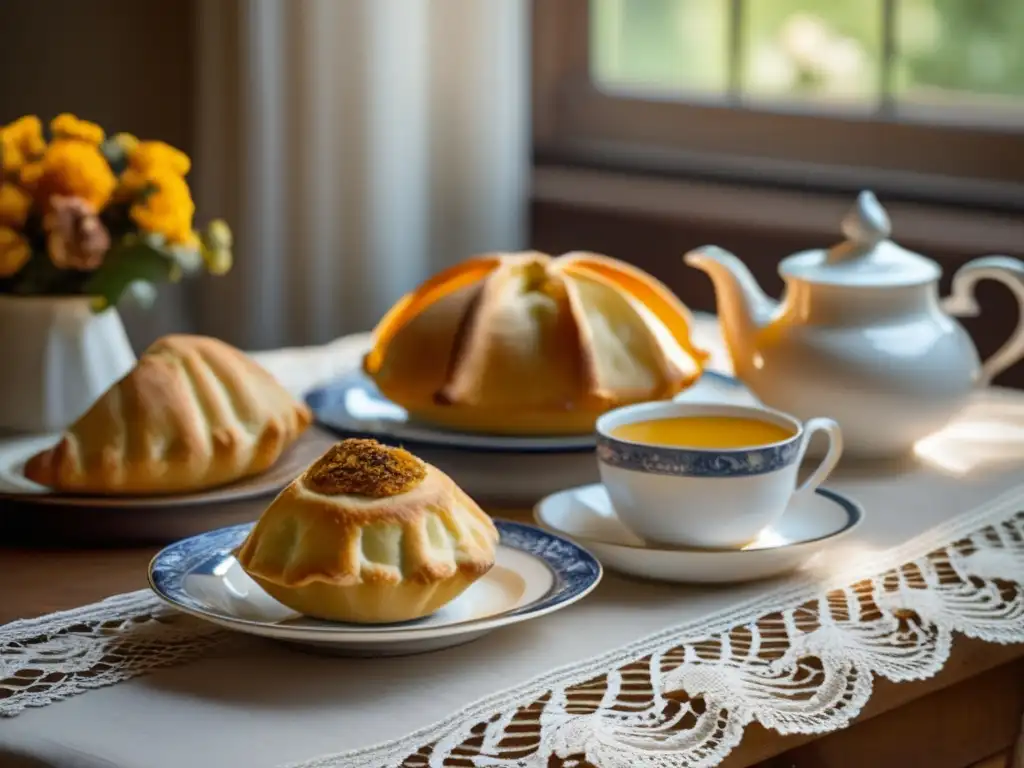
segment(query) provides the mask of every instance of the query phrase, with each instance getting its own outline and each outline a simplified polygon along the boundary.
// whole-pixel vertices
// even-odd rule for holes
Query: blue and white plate
[[[468,642],[500,627],[525,621],[565,608],[590,593],[601,580],[602,566],[591,554],[573,542],[529,525],[499,520],[495,522],[501,536],[494,567],[462,595],[431,616],[416,621],[389,625],[362,625],[331,622],[303,617],[267,595],[243,570],[232,554],[253,526],[249,523],[215,530],[177,542],[162,550],[150,563],[149,582],[158,597],[179,610],[236,631],[309,646],[344,655],[373,656],[402,655],[435,650]]]
[[[558,436],[504,436],[458,432],[416,422],[410,418],[406,411],[383,396],[372,381],[362,372],[356,371],[345,377],[307,394],[306,400],[320,424],[347,437],[372,437],[385,442],[400,442],[408,447],[429,446],[499,452],[592,452],[596,443],[593,434]]]
[[[372,437],[385,442],[399,442],[413,450],[425,446],[453,449],[467,449],[478,453],[482,451],[509,453],[551,453],[592,452],[595,446],[594,434],[558,436],[508,436],[467,433],[448,430],[412,421],[406,411],[383,396],[372,381],[359,370],[343,378],[308,393],[306,399],[320,424],[346,437]],[[714,399],[721,389],[743,388],[734,378],[707,370],[698,383],[680,395],[679,399]]]

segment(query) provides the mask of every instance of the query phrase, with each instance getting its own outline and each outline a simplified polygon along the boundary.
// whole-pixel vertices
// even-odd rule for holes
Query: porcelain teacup
[[[755,539],[760,532],[777,521],[796,498],[813,493],[835,467],[842,453],[842,436],[837,422],[827,418],[812,418],[804,424],[789,414],[762,408],[709,403],[651,402],[611,410],[597,420],[597,454],[601,478],[618,517],[631,531],[652,544],[723,549],[741,548]],[[626,424],[687,416],[733,417],[765,422],[783,428],[785,438],[772,443],[724,449],[643,443],[614,436],[617,429]],[[812,435],[820,431],[828,435],[829,447],[822,461],[798,489],[796,476]]]

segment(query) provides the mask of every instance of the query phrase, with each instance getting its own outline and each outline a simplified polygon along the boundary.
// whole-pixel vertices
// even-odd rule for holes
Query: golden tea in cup
[[[734,449],[769,445],[787,440],[794,436],[797,430],[769,421],[738,416],[708,415],[684,415],[626,423],[612,429],[610,435],[621,440],[652,445],[687,448]]]
[[[811,495],[837,464],[843,446],[838,425],[830,419],[816,418],[804,424],[788,414],[764,408],[707,403],[654,402],[623,407],[604,414],[597,422],[597,455],[602,480],[619,519],[637,535],[651,543],[707,548],[740,548],[756,538],[763,529],[774,523],[794,500]],[[802,485],[797,485],[797,473],[812,434],[819,431],[827,433],[830,445],[826,457]]]

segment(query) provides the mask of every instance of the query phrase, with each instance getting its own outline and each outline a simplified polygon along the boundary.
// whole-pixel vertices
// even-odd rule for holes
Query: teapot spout
[[[686,264],[706,272],[712,281],[716,295],[717,311],[725,340],[738,373],[754,357],[757,331],[769,324],[774,314],[777,304],[763,292],[750,271],[740,259],[733,254],[717,246],[704,246],[686,253],[684,260]]]

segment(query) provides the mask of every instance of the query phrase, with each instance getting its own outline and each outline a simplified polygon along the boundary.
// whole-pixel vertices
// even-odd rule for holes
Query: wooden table
[[[1024,711],[1024,645],[1001,646],[958,637],[951,658],[939,675],[926,681],[898,684],[876,680],[875,694],[850,728],[822,736],[783,736],[755,725],[748,728],[742,743],[724,763],[724,768],[810,768],[817,765],[838,768],[925,766],[931,768],[1024,768],[1024,752],[1014,758],[1011,753],[1021,728]],[[0,548],[0,624],[80,606],[113,594],[145,588],[148,562],[159,549],[158,545],[116,549],[78,549]],[[494,512],[504,517],[527,519],[525,512]]]

